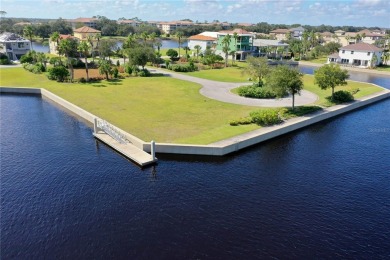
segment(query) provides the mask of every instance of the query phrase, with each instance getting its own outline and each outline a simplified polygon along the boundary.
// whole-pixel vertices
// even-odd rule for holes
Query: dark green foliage
[[[118,76],[119,72],[117,67],[116,66],[113,70],[113,78],[116,78],[114,79],[118,78]]]
[[[168,69],[177,72],[191,72],[196,70],[196,66],[195,68],[194,64],[172,64],[168,66]]]
[[[26,53],[27,54],[22,55],[20,59],[20,63],[32,63],[36,61],[34,58],[34,53],[30,51]]]
[[[0,65],[7,65],[12,64],[9,60],[7,55],[6,55],[2,53],[0,53]]]
[[[176,58],[178,57],[178,53],[177,51],[173,49],[169,49],[166,53],[167,57],[168,55],[172,61]]]
[[[73,63],[73,68],[85,68],[85,64],[82,60],[78,59],[73,59],[72,62],[73,62],[72,65]]]
[[[334,92],[333,97],[332,99],[332,96],[327,97],[328,100],[332,101],[337,104],[353,101],[354,99],[353,94],[352,96],[351,92],[343,90],[341,90],[339,91]]]
[[[125,72],[131,75],[133,71],[133,66],[132,66],[127,63],[124,68]]]
[[[256,111],[250,113],[251,119],[252,117],[252,122],[257,124],[261,126],[270,126],[276,124],[278,124],[282,122],[282,120],[277,109],[264,109]]]
[[[142,70],[138,72],[138,76],[143,77],[149,77],[151,75],[150,71],[146,69],[142,69]]]
[[[50,57],[49,63],[55,66],[58,66],[63,65],[63,62],[60,57],[52,57],[51,59]]]
[[[297,117],[305,115],[316,112],[317,111],[322,110],[322,108],[318,106],[297,106],[299,107],[295,107],[294,110],[291,108],[283,108],[279,110],[279,113],[282,118],[287,119],[295,117]]]
[[[241,96],[253,98],[262,99],[268,99],[275,98],[277,94],[270,89],[265,87],[258,87],[256,83],[255,85],[247,86],[243,86],[238,88],[238,94]]]
[[[62,66],[57,66],[48,69],[47,77],[51,80],[56,80],[59,82],[64,82],[69,76],[70,75],[68,70],[66,67]]]

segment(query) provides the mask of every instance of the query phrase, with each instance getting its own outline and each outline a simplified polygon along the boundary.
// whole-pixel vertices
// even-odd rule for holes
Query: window
[[[18,42],[18,48],[23,48],[24,47],[24,43],[22,42]]]
[[[345,50],[342,50],[342,53],[345,53]]]
[[[354,51],[351,51],[351,54],[354,54]]]
[[[369,57],[371,53],[369,52],[367,54]]]

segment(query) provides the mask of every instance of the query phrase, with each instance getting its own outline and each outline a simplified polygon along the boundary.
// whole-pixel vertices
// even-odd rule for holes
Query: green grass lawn
[[[376,69],[375,70],[381,71],[390,72],[390,65],[383,65],[379,67],[374,68]]]
[[[44,88],[96,115],[108,121],[145,141],[153,140],[160,142],[206,144],[241,134],[259,128],[257,125],[239,126],[230,126],[229,122],[237,118],[246,117],[250,112],[258,108],[225,103],[209,99],[199,94],[200,85],[193,83],[165,77],[137,78],[127,78],[117,82],[103,81],[99,83],[83,84],[58,83],[47,79],[45,75],[36,75],[19,68],[2,68],[0,72],[0,86],[33,87]]]
[[[219,69],[211,69],[185,73],[187,75],[188,75],[205,79],[224,82],[248,82],[249,75],[243,73],[243,69],[242,65],[237,67],[231,67]]]
[[[309,62],[321,64],[325,64],[326,63],[328,58],[326,57],[328,56],[323,56],[316,59],[314,59],[306,60]]]
[[[82,84],[59,83],[48,80],[44,74],[37,75],[20,68],[2,68],[0,72],[0,85],[4,86],[44,88],[88,111],[110,122],[128,132],[146,141],[154,140],[158,142],[205,144],[211,143],[241,134],[259,128],[257,125],[230,126],[230,121],[247,117],[250,112],[261,108],[224,103],[207,98],[199,94],[200,85],[167,77],[152,77],[146,78],[136,77],[123,79],[116,82],[112,81],[102,81],[98,83]],[[224,69],[208,70],[187,74],[209,79],[233,82],[246,82],[241,74],[242,66]],[[331,90],[322,90],[314,84],[314,77],[310,75],[304,75],[304,89],[313,92],[320,97],[315,105],[328,106],[333,105],[325,98],[331,94]],[[360,90],[354,97],[358,98],[383,90],[370,84],[354,82],[350,81],[347,86],[339,87],[335,91],[342,89],[347,90],[359,88]]]

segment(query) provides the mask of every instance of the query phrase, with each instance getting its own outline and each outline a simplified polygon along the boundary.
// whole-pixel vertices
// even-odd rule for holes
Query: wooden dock
[[[120,143],[113,138],[109,135],[102,131],[100,131],[96,133],[93,133],[94,137],[103,142],[118,152],[136,163],[141,166],[144,166],[155,163],[157,162],[157,158],[153,158],[153,156],[136,147],[130,143]]]

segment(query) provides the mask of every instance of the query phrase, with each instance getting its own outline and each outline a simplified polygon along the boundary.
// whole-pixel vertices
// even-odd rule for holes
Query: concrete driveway
[[[167,76],[200,84],[203,86],[200,91],[200,93],[208,98],[224,102],[242,105],[264,107],[285,107],[292,106],[292,97],[290,96],[285,98],[277,99],[258,99],[242,97],[232,93],[231,89],[244,85],[248,85],[248,82],[238,83],[230,83],[208,80],[169,71],[148,67],[151,72],[161,73]],[[303,90],[300,95],[295,95],[295,105],[297,106],[311,104],[318,100],[318,96],[311,92]]]

